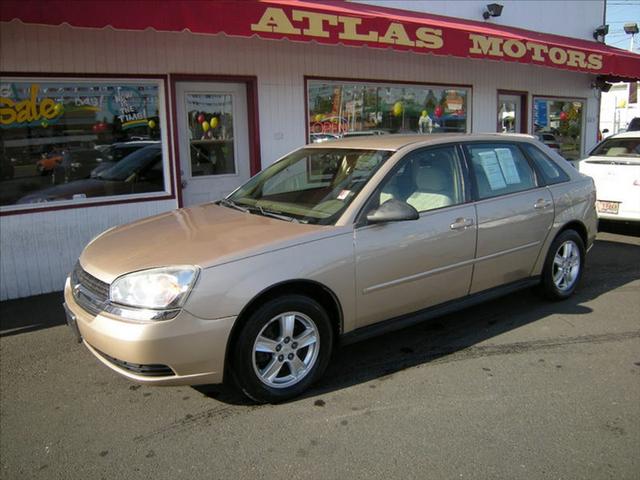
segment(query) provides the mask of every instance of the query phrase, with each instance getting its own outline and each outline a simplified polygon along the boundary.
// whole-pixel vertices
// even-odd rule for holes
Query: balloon
[[[439,118],[440,117],[442,116],[443,112],[442,107],[437,105],[434,111],[435,116]]]
[[[204,132],[206,132],[208,131],[210,127],[209,123],[205,120],[206,121],[201,122],[201,126]]]
[[[63,113],[64,109],[64,108],[63,104],[59,103],[56,103],[54,107],[54,111],[57,117]]]
[[[156,126],[156,122],[153,120],[149,120],[148,123],[148,125],[150,129],[154,129]]]
[[[219,122],[217,117],[211,117],[210,122],[210,127],[214,129],[218,126]]]
[[[560,119],[561,121],[565,121],[569,118],[568,117],[567,113],[563,111],[563,112],[560,113]]]
[[[425,117],[427,116],[427,112],[428,111],[424,110],[421,112],[421,116]]]
[[[205,116],[203,114],[199,114],[197,117],[198,124],[199,123],[203,123],[205,120]]]
[[[395,117],[399,116],[402,114],[403,108],[402,102],[396,102],[393,107],[392,112]]]

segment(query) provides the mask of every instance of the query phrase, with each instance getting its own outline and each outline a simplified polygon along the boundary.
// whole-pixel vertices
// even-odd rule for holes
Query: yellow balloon
[[[58,116],[63,113],[64,107],[61,103],[57,103],[56,105],[55,103],[54,110],[55,114]]]
[[[206,121],[203,121],[201,125],[204,132],[206,132],[208,131],[210,127],[209,123],[205,120]]]
[[[403,110],[403,106],[401,102],[396,102],[393,107],[393,109],[392,111],[394,116],[399,116],[401,115]]]
[[[219,122],[217,117],[211,117],[210,122],[210,127],[215,129],[218,126]]]
[[[422,113],[422,116],[427,116],[427,112],[428,111],[424,110],[420,113]]]
[[[154,129],[156,126],[156,122],[153,120],[149,120],[148,124],[149,128]]]

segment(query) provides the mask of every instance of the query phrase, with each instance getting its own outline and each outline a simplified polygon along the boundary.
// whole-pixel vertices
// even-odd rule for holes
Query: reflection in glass
[[[231,94],[206,94],[193,93],[185,95],[187,115],[187,123],[189,131],[191,167],[191,176],[198,176],[232,174],[236,173],[234,150],[233,111],[233,99]]]
[[[501,99],[498,112],[498,127],[497,131],[503,133],[516,133],[516,112],[517,106],[515,102]]]
[[[162,135],[159,108],[160,83],[154,80],[119,82],[98,79],[58,81],[40,79],[18,80],[2,78],[0,85],[0,206],[28,203],[48,202],[135,193],[165,191],[161,145]],[[152,181],[140,172],[133,172],[119,184],[94,181],[99,171],[106,171],[135,151],[151,145],[157,146],[158,166]]]
[[[582,157],[581,144],[584,105],[582,101],[535,98],[533,104],[534,133],[540,141],[561,155],[568,160],[577,160]]]
[[[315,80],[308,83],[308,106],[310,141],[326,140],[326,135],[348,136],[393,133],[420,133],[467,132],[467,120],[468,90],[442,87],[394,85],[376,85]]]

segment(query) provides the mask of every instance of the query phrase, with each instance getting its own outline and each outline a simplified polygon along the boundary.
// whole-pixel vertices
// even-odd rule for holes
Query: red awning
[[[607,46],[600,43],[485,23],[340,1],[288,0],[237,1],[221,0],[162,1],[130,0],[89,1],[81,0],[1,0],[0,5],[0,21],[17,19],[25,23],[52,25],[68,24],[75,27],[101,28],[106,27],[127,30],[142,30],[150,28],[160,31],[189,31],[202,34],[226,34],[232,36],[280,39],[334,45],[364,46],[461,57],[525,63],[588,73],[623,80],[640,80],[640,55]]]

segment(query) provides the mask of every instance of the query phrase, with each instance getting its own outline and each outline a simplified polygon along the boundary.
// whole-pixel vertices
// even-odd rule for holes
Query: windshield
[[[337,148],[314,149],[300,149],[265,169],[230,196],[229,200],[256,213],[283,215],[304,223],[333,224],[355,197],[382,163],[395,152],[382,150],[368,150]]]
[[[628,137],[626,138],[611,138],[604,141],[594,149],[591,153],[592,156],[623,157],[627,157],[640,158],[640,137],[634,138]]]
[[[159,155],[161,154],[161,149],[155,146],[149,146],[136,151],[128,155],[114,166],[98,174],[98,178],[113,181],[126,181],[133,173],[138,173],[146,167]]]

